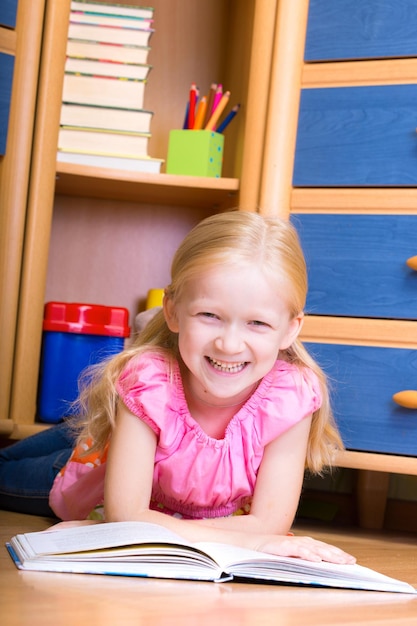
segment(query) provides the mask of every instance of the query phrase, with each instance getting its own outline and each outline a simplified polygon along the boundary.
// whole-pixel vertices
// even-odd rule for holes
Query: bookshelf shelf
[[[146,204],[165,204],[181,206],[195,206],[201,208],[219,210],[229,208],[235,205],[239,188],[239,180],[235,178],[216,178],[159,174],[140,173],[118,170],[112,170],[82,165],[57,163],[55,192],[60,195],[78,196],[102,199],[110,199],[139,202]]]

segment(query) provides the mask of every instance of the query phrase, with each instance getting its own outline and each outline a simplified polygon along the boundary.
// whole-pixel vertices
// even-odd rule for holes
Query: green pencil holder
[[[214,177],[220,177],[222,172],[224,137],[223,135],[209,130],[170,130],[166,169],[166,173],[173,174]]]

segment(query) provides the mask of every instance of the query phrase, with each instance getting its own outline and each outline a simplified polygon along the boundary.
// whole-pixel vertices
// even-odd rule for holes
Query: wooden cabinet
[[[310,289],[303,338],[329,375],[334,391],[335,412],[347,450],[339,459],[339,465],[365,470],[359,481],[364,526],[381,526],[383,519],[389,472],[417,473],[417,411],[400,407],[393,400],[394,393],[406,389],[417,389],[417,282],[415,273],[406,261],[416,254],[417,214],[417,143],[414,98],[416,93],[417,45],[410,33],[417,17],[417,7],[411,2],[362,3],[358,0],[336,3],[325,0],[310,0],[310,17],[304,25],[307,35],[306,58],[301,64],[299,117],[289,209],[301,236],[309,267]],[[298,38],[300,48],[303,35],[299,25]],[[389,44],[383,34],[390,31]],[[352,46],[350,34],[356,30]]]
[[[57,164],[56,155],[70,0],[19,1],[19,12],[36,44],[38,66],[31,71],[34,113],[30,138],[24,152],[28,170],[28,182],[23,191],[19,230],[20,243],[19,258],[11,275],[6,256],[0,268],[13,288],[13,307],[6,286],[0,302],[0,306],[11,318],[6,335],[10,341],[5,357],[10,366],[2,397],[4,404],[0,429],[3,434],[20,437],[36,430],[36,400],[44,302],[48,300],[74,300],[129,307],[133,319],[149,288],[163,286],[167,282],[170,258],[178,243],[193,224],[206,215],[233,206],[256,211],[259,201],[259,193],[277,3],[273,0],[221,0],[198,2],[194,0],[150,1],[155,10],[155,33],[152,37],[149,60],[153,67],[146,89],[145,106],[154,112],[149,149],[150,155],[165,158],[169,129],[181,126],[190,82],[197,81],[202,91],[214,81],[222,82],[242,106],[239,116],[225,137],[225,155],[222,179],[142,174]],[[34,4],[42,6],[40,31],[29,23]],[[4,219],[10,225],[15,219],[12,193],[8,195]],[[21,88],[18,98],[20,107],[27,93]],[[8,145],[7,160],[16,162]],[[2,192],[7,183],[2,171]],[[6,245],[11,249],[11,241],[5,236]]]

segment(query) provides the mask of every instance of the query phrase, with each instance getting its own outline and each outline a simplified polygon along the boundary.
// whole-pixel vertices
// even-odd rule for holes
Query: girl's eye
[[[212,318],[214,319],[218,317],[213,313],[207,312],[206,312],[200,312],[198,315],[202,317]]]
[[[249,323],[252,325],[262,327],[267,327],[270,325],[265,322],[263,322],[259,320],[254,320]]]

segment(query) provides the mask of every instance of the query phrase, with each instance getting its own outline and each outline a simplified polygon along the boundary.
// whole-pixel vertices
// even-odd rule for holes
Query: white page
[[[33,555],[38,554],[66,553],[143,543],[172,543],[187,546],[191,546],[179,536],[167,529],[158,525],[139,522],[117,522],[115,523],[100,523],[96,525],[89,525],[30,533],[18,536],[21,543],[25,550]]]
[[[244,562],[245,576],[254,575],[261,578],[273,577],[273,563],[278,561],[280,567],[276,570],[282,580],[307,582],[307,578],[313,584],[321,579],[327,584],[340,582],[342,587],[344,583],[359,581],[363,583],[357,588],[362,588],[368,583],[382,586],[381,590],[396,589],[413,593],[417,592],[411,585],[357,564],[337,564],[325,562],[312,562],[297,558],[285,557],[279,557],[266,553],[235,547],[231,545],[202,542],[194,544],[212,556],[225,572],[239,575],[240,566],[232,567],[235,563]],[[263,561],[264,567],[257,566],[258,572],[257,576],[253,565],[254,561]]]

